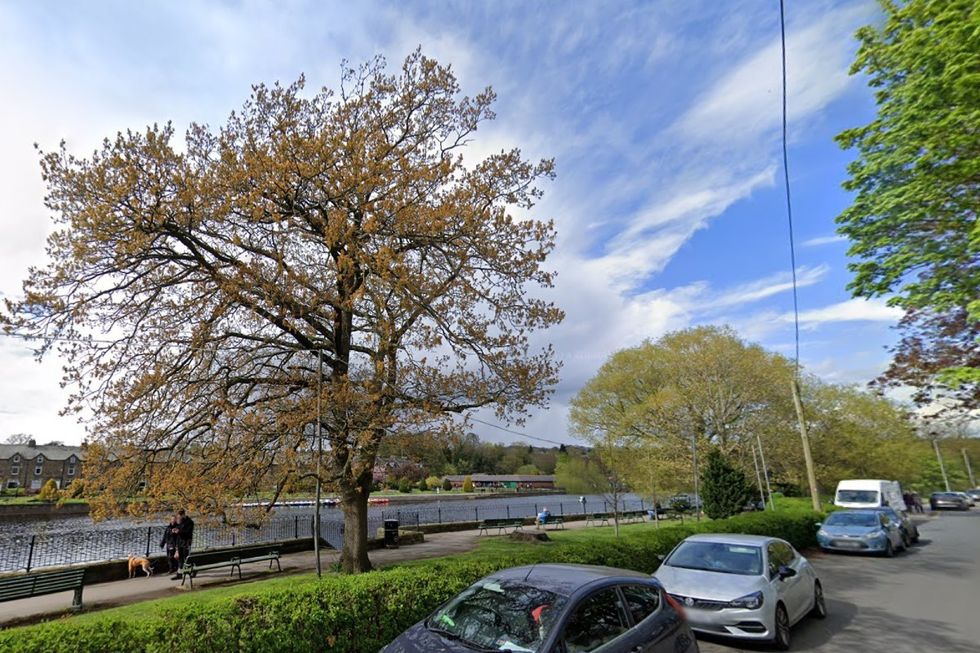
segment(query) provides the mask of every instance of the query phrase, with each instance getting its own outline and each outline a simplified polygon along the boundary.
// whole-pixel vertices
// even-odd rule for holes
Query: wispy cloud
[[[844,236],[836,235],[832,235],[830,236],[825,236],[817,237],[806,240],[801,243],[801,247],[816,247],[848,241]]]
[[[801,325],[806,328],[816,328],[828,323],[862,321],[871,321],[895,323],[902,317],[903,312],[899,307],[888,306],[885,300],[879,299],[859,299],[855,298],[820,308],[801,311],[799,317]],[[781,319],[788,322],[793,320],[792,314],[784,314]]]

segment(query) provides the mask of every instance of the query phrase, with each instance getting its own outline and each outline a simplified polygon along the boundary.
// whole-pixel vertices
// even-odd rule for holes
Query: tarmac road
[[[794,627],[791,650],[827,653],[977,653],[980,649],[980,507],[967,512],[943,512],[919,524],[921,541],[907,552],[890,559],[847,554],[810,553],[808,557],[823,582],[829,615],[824,621],[807,618]],[[761,645],[750,645],[732,640],[698,637],[702,653],[770,650]]]

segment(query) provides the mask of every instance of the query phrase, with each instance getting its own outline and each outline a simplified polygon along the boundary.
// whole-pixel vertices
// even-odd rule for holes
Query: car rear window
[[[837,501],[849,503],[862,503],[877,504],[879,495],[877,491],[869,490],[842,490],[837,491]]]
[[[536,652],[548,634],[567,601],[566,597],[518,582],[497,582],[485,579],[465,590],[427,620],[426,627],[454,639],[459,639],[470,646],[483,649],[519,651],[529,653]]]

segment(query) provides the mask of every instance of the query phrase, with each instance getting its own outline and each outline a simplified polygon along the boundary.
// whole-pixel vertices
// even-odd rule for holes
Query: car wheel
[[[775,613],[774,634],[772,644],[775,649],[783,651],[789,650],[791,642],[790,625],[787,611],[781,602],[776,607]]]
[[[903,533],[902,536],[902,544],[901,551],[907,551],[907,550],[911,544],[910,537],[909,539],[908,535]]]
[[[887,539],[885,549],[883,553],[884,557],[890,558],[894,556],[895,554],[894,548],[890,540],[891,539]]]
[[[920,539],[920,535],[917,529],[917,527],[913,532],[912,538],[912,542],[914,543],[918,543]]]
[[[824,619],[828,615],[821,583],[818,581],[814,581],[814,605],[811,611],[812,616],[818,619]]]

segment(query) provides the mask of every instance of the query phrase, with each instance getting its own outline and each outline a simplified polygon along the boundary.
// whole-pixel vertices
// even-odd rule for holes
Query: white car
[[[684,606],[691,628],[697,632],[747,639],[768,641],[780,650],[788,650],[791,640],[790,627],[809,614],[822,619],[827,613],[821,583],[809,562],[784,540],[765,536],[726,534],[707,534],[688,537],[671,552],[653,575],[662,582],[667,592]]]

